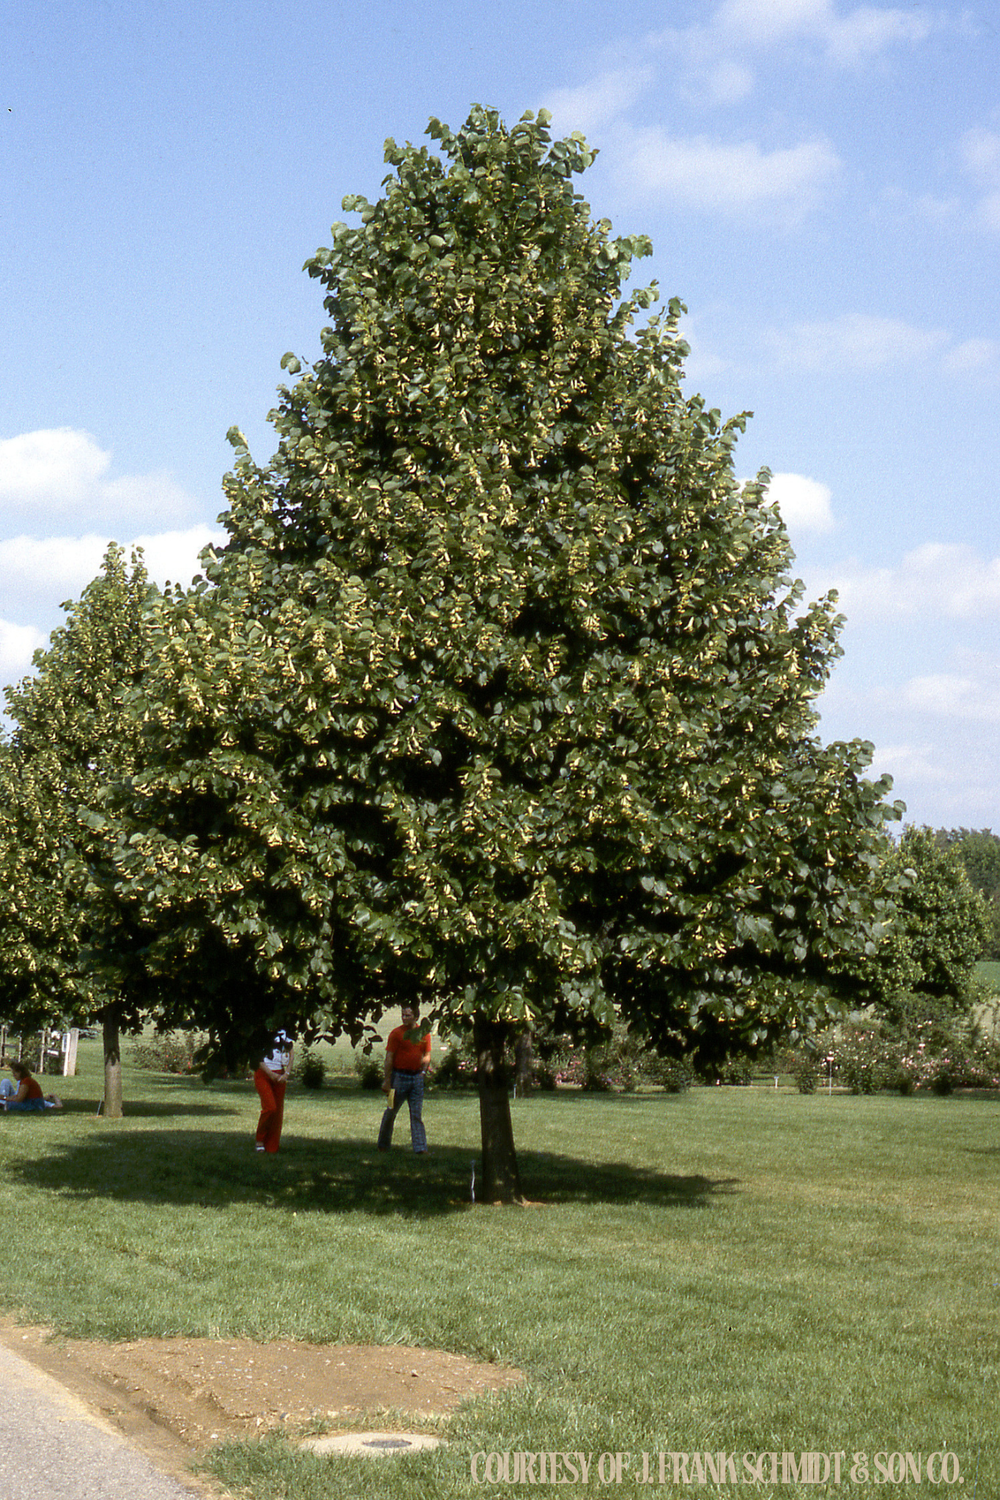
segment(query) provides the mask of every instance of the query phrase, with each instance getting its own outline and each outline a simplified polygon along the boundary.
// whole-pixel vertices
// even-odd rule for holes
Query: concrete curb
[[[41,1370],[0,1344],[0,1495],[38,1494],[53,1500],[133,1500],[139,1495],[148,1500],[203,1500],[205,1491],[166,1475],[82,1401]]]

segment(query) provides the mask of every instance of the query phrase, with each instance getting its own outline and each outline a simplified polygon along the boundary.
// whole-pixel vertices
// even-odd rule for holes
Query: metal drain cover
[[[362,1454],[372,1457],[386,1456],[405,1451],[430,1450],[440,1445],[441,1439],[428,1434],[392,1432],[356,1432],[331,1434],[326,1436],[304,1439],[300,1446],[317,1454]]]

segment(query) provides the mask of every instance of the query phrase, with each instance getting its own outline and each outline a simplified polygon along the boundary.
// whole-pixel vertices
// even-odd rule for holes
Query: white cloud
[[[62,603],[78,598],[88,583],[100,572],[102,561],[111,537],[92,533],[78,537],[66,536],[42,539],[23,535],[0,542],[0,609],[4,614],[51,622]],[[168,580],[186,586],[199,570],[198,555],[207,544],[224,541],[222,529],[201,524],[186,530],[122,537],[122,543],[129,552],[134,545],[142,548],[148,575],[162,587]]]
[[[829,59],[838,64],[852,66],[895,45],[919,43],[929,37],[934,25],[927,14],[911,10],[863,6],[838,17],[831,6],[825,6],[820,35]]]
[[[939,197],[930,192],[914,193],[895,185],[888,185],[882,195],[883,202],[891,212],[894,220],[914,218],[937,225],[946,224],[956,220],[962,211],[961,199],[957,196]]]
[[[848,695],[848,704],[832,705],[836,725],[823,723],[825,738],[854,736],[859,721],[865,724],[865,737],[877,742],[872,769],[876,774],[889,773],[894,779],[893,797],[902,798],[908,805],[907,819],[938,827],[997,825],[996,778],[997,725],[1000,721],[1000,656],[961,646],[948,652],[937,670],[887,681],[884,674],[880,686]]]
[[[1000,191],[996,191],[984,195],[977,207],[977,216],[980,222],[987,228],[991,230],[1000,230]]]
[[[29,670],[33,652],[45,644],[48,632],[62,621],[61,605],[77,598],[99,573],[110,540],[116,540],[127,548],[142,547],[149,577],[162,587],[168,580],[186,586],[199,571],[198,554],[208,545],[226,540],[220,527],[194,523],[199,507],[166,473],[111,476],[112,456],[87,432],[70,428],[37,430],[0,441],[0,538],[16,524],[19,534],[0,539],[0,680],[12,681]]]
[[[782,218],[796,220],[814,204],[821,189],[826,188],[839,172],[840,160],[828,143],[818,140],[768,152],[752,141],[728,144],[701,137],[686,138],[672,137],[659,127],[639,129],[621,127],[614,152],[619,172],[629,187],[688,208],[741,215],[763,211],[778,212]]]
[[[896,783],[904,780],[915,782],[946,783],[954,780],[955,772],[942,766],[938,749],[933,743],[914,744],[904,743],[878,747],[873,758],[871,770],[874,775],[890,774]],[[898,784],[893,793],[898,794]]]
[[[200,571],[199,555],[209,544],[220,548],[227,539],[227,533],[220,527],[202,524],[186,530],[138,536],[131,544],[143,548],[145,565],[151,579],[162,588],[168,581],[186,587]]]
[[[736,104],[748,97],[753,91],[755,84],[755,74],[746,64],[732,59],[723,59],[707,67],[702,77],[694,87],[689,85],[685,90],[686,96],[694,102],[703,103],[714,106]]]
[[[792,41],[804,41],[819,45],[832,64],[852,66],[895,45],[919,43],[930,34],[934,23],[927,13],[918,10],[864,5],[840,14],[831,0],[725,0],[715,15],[714,29],[735,42],[758,48],[770,48]]]
[[[12,683],[18,681],[30,671],[34,652],[44,646],[46,639],[45,635],[34,627],[13,624],[0,618],[0,683]]]
[[[129,527],[180,525],[190,520],[198,508],[194,500],[166,472],[108,478],[113,454],[101,448],[90,433],[70,428],[37,430],[0,441],[0,529],[11,520],[23,528],[27,516],[37,516],[49,530],[54,522],[66,529],[89,529],[101,525],[116,530]]]
[[[786,526],[791,531],[825,533],[833,530],[834,522],[831,507],[831,491],[827,486],[810,478],[792,473],[775,473],[772,478],[767,493],[768,500],[777,507]]]
[[[942,329],[927,330],[918,328],[899,319],[880,317],[857,313],[847,313],[834,320],[798,323],[786,331],[772,335],[772,342],[780,361],[789,365],[825,371],[835,368],[874,371],[921,361],[942,350],[949,342],[950,335]]]
[[[562,128],[604,133],[600,145],[627,185],[686,207],[729,214],[780,210],[782,219],[797,221],[840,173],[841,161],[830,143],[820,138],[768,150],[755,140],[727,142],[701,136],[678,137],[661,124],[639,124],[629,111],[658,79],[652,62],[658,54],[673,63],[676,87],[686,102],[714,107],[740,104],[755,90],[754,63],[761,52],[795,43],[818,46],[832,65],[854,65],[896,44],[920,42],[936,24],[921,10],[862,5],[841,13],[831,0],[725,0],[707,21],[684,28],[669,27],[642,39],[640,65],[612,68],[577,87],[554,91],[545,103]]]
[[[111,455],[102,450],[88,433],[67,428],[29,432],[0,442],[0,504],[50,508],[76,505],[94,489],[110,465]]]
[[[907,683],[903,696],[904,706],[922,713],[966,721],[995,724],[1000,722],[1000,681],[989,683],[975,677],[942,673],[914,678]]]
[[[971,338],[956,346],[947,353],[943,362],[945,373],[951,376],[982,375],[995,376],[1000,370],[1000,342],[990,338]]]
[[[949,330],[920,328],[903,320],[860,313],[846,313],[834,319],[797,323],[784,330],[774,330],[765,336],[779,364],[794,368],[825,372],[880,372],[917,366],[931,362],[948,378],[996,378],[1000,373],[1000,340],[977,336],[955,344]]]
[[[923,715],[916,726],[913,738],[877,746],[871,770],[876,774],[889,773],[894,782],[891,798],[901,798],[907,805],[906,822],[923,823],[933,827],[981,827],[996,823],[995,730],[967,723],[959,734],[949,720]]]
[[[963,167],[982,185],[991,188],[1000,187],[1000,135],[984,128],[977,127],[966,132],[962,138],[960,148]]]
[[[683,319],[681,325],[681,333],[690,351],[684,363],[685,381],[690,382],[703,382],[730,369],[729,362],[712,352],[702,341],[699,328],[700,316],[688,314]]]
[[[852,312],[831,319],[795,323],[788,327],[760,330],[758,347],[770,351],[771,359],[780,368],[816,372],[826,375],[867,375],[892,374],[906,369],[930,371],[934,376],[981,387],[994,386],[1000,378],[1000,339],[978,336],[956,342],[952,333],[945,328],[920,328],[902,319]],[[732,361],[699,345],[698,355],[709,375],[732,367]],[[689,320],[685,320],[684,331],[690,343]]]
[[[984,559],[970,545],[928,543],[904,555],[900,564],[893,568],[864,569],[850,565],[825,579],[822,589],[835,588],[839,593],[840,605],[852,625],[905,618],[969,620],[986,620],[1000,615],[1000,558]]]
[[[656,76],[651,68],[620,69],[609,71],[578,87],[557,90],[548,97],[545,103],[560,131],[578,130],[587,135],[606,127],[638,99]]]
[[[885,745],[876,758],[880,769],[887,769],[896,779],[898,792],[911,804],[911,813],[934,826],[983,826],[996,818],[996,770],[997,726],[1000,722],[1000,657],[975,650],[958,650],[942,671],[912,677],[906,681],[891,707],[893,724],[908,723],[911,732],[902,744]]]
[[[961,165],[966,173],[982,193],[976,207],[976,217],[981,224],[990,230],[1000,230],[1000,134],[984,128],[978,127],[967,131],[961,139],[959,150]]]
[[[680,91],[689,101],[706,105],[729,105],[744,100],[755,86],[756,79],[750,60],[778,51],[817,52],[833,67],[856,67],[898,45],[914,45],[926,39],[943,22],[926,11],[910,8],[863,5],[841,12],[831,0],[724,0],[707,22],[680,29],[668,28],[649,39],[647,45],[677,57],[681,68]]]
[[[650,51],[666,54],[675,62],[677,90],[685,101],[700,106],[725,106],[740,103],[752,93],[756,85],[756,74],[746,59],[710,23],[679,30],[668,28],[646,39]]]
[[[98,573],[109,539],[92,534],[79,537],[59,537],[43,539],[22,535],[0,542],[0,607],[6,615],[49,615],[52,609],[69,599],[78,597],[87,583]]]

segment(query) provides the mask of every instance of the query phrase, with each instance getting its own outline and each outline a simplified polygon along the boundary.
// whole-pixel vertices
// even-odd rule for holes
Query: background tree
[[[827,1016],[878,935],[871,876],[884,851],[885,783],[864,780],[870,747],[819,744],[813,704],[839,648],[833,601],[802,607],[782,522],[766,498],[767,475],[740,487],[731,455],[743,419],[727,422],[681,391],[680,305],[633,329],[653,290],[621,298],[630,260],[649,246],[594,221],[571,181],[593,159],[581,136],[550,144],[544,112],[507,130],[492,111],[475,108],[461,132],[430,122],[443,156],[389,141],[383,198],[344,200],[361,217],[307,264],[327,293],[322,355],[307,373],[293,354],[281,362],[298,381],[280,392],[277,454],[257,467],[236,433],[237,469],[227,480],[229,543],[201,591],[164,600],[142,704],[153,760],[126,798],[132,836],[116,850],[120,894],[149,970],[211,1029],[220,1056],[261,1036],[277,1017],[352,1026],[419,991],[443,1025],[471,1028],[477,1049],[486,1196],[519,1197],[503,1049],[516,1030],[536,1024],[586,1035],[622,1017],[664,1051],[709,1058],[756,1047]]]
[[[76,603],[66,604],[67,624],[53,632],[49,646],[34,656],[35,675],[6,690],[7,711],[15,726],[0,759],[3,789],[0,811],[0,968],[9,1018],[23,1027],[100,1018],[104,1032],[106,1114],[114,1118],[122,1113],[120,1034],[122,1027],[139,1023],[140,1001],[94,964],[91,948],[95,922],[102,919],[104,908],[95,878],[102,786],[132,773],[137,763],[140,728],[125,707],[125,695],[136,687],[145,665],[143,613],[152,591],[140,555],[133,553],[129,568],[122,547],[110,545],[101,572]]]
[[[990,830],[961,829],[936,830],[936,840],[942,847],[950,849],[955,853],[963,866],[971,884],[985,899],[990,928],[985,947],[979,958],[1000,960],[1000,838]]]
[[[52,818],[52,794],[59,772],[52,758],[21,760],[6,743],[0,751],[0,974],[3,1019],[23,1032],[61,1024],[87,1000],[86,986],[81,983],[75,925],[71,917],[63,875],[63,829]]]
[[[935,1012],[944,1004],[954,1010],[967,1010],[974,999],[973,983],[976,961],[980,958],[990,933],[986,901],[970,882],[956,847],[942,847],[939,837],[929,828],[909,826],[885,861],[881,875],[882,889],[895,908],[873,966],[879,1008],[893,1018],[920,1006]]]

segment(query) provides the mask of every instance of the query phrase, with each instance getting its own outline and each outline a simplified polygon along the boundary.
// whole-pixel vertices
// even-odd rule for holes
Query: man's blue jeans
[[[424,1074],[420,1072],[415,1074],[393,1071],[391,1083],[395,1096],[393,1110],[386,1109],[383,1115],[378,1138],[378,1150],[387,1150],[391,1144],[395,1117],[405,1098],[408,1102],[412,1145],[414,1153],[421,1154],[427,1151],[426,1135],[422,1120],[422,1108],[424,1092]]]

